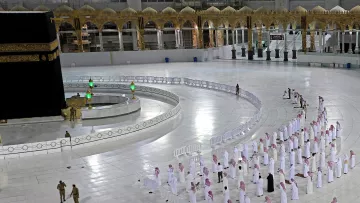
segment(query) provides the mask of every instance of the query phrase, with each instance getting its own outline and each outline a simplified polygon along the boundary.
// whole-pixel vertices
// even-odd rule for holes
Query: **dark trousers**
[[[303,103],[304,102],[300,101],[301,108],[303,108]]]
[[[289,94],[288,99],[291,99],[291,92],[289,90],[288,96]]]
[[[223,172],[218,172],[218,182],[220,183],[222,181],[223,177]]]

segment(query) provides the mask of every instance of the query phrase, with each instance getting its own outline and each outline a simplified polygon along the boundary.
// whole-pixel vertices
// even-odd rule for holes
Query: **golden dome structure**
[[[268,13],[269,11],[269,10],[263,7],[261,7],[257,9],[253,12],[256,13]]]
[[[86,5],[82,6],[79,10],[79,11],[86,12],[93,12],[96,10],[94,8],[89,5]]]
[[[222,14],[231,14],[236,13],[236,9],[235,9],[232,7],[228,6],[222,10],[221,11]]]
[[[238,13],[245,14],[249,14],[253,12],[254,11],[250,8],[246,6],[245,6],[238,10]]]
[[[28,11],[30,10],[20,5],[17,5],[13,7],[13,9],[12,7],[10,11]]]
[[[36,11],[50,11],[51,9],[43,5],[41,5],[37,7],[33,10]]]
[[[165,7],[167,8],[163,9],[161,13],[164,14],[177,14],[176,10],[170,7]]]
[[[327,10],[320,6],[318,6],[314,7],[311,11],[311,12],[318,14],[326,13],[327,11]]]
[[[360,5],[358,5],[356,6],[350,10],[350,13],[355,14],[360,14]]]
[[[158,12],[154,9],[150,7],[145,8],[142,12],[143,14],[150,15],[156,15]]]
[[[291,11],[294,13],[298,13],[303,14],[307,13],[307,10],[304,8],[300,6],[298,6],[293,10]]]
[[[343,13],[347,12],[345,9],[339,6],[336,6],[330,10],[330,13]]]
[[[70,7],[66,5],[62,5],[58,7],[54,10],[54,12],[61,13],[69,13],[73,11],[74,10]]]
[[[180,14],[184,14],[182,15],[188,14],[192,14],[192,15],[196,13],[196,11],[192,8],[188,6],[186,6],[186,7],[182,9],[179,13]]]

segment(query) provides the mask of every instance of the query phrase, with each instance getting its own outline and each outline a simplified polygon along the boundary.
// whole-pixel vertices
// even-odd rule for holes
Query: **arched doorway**
[[[61,51],[64,53],[76,52],[78,50],[77,39],[74,28],[70,23],[64,22],[60,24],[59,29],[60,39],[60,43]]]
[[[134,47],[137,47],[137,38],[136,29],[136,25],[130,21],[129,21],[125,23],[124,23],[122,27],[122,33],[123,45],[124,51],[131,51],[135,50]]]
[[[204,48],[213,47],[214,47],[214,43],[213,39],[214,35],[214,30],[212,30],[209,22],[208,21],[204,22],[204,24],[202,30],[203,28],[203,42]]]
[[[103,25],[102,33],[103,51],[119,51],[120,49],[119,35],[118,28],[116,24],[112,22],[108,22]]]
[[[145,49],[148,50],[154,50],[158,49],[157,29],[157,25],[152,21],[150,21],[146,23],[144,27],[144,37]]]
[[[184,48],[187,49],[191,49],[195,47],[197,47],[197,39],[198,33],[197,29],[195,29],[192,22],[188,20],[184,23],[182,28],[183,38]]]
[[[165,23],[164,26],[163,32],[162,39],[164,43],[164,45],[163,43],[164,49],[175,49],[176,47],[175,32],[175,28],[174,24],[170,21],[169,21]]]
[[[98,28],[94,23],[90,22],[87,22],[83,25],[82,30],[82,39],[84,52],[95,52],[100,51],[100,46],[101,45],[97,44],[98,39]]]

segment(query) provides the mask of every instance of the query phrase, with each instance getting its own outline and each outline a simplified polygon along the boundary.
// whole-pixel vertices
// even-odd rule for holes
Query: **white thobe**
[[[285,147],[282,143],[280,146],[280,156],[285,156]]]
[[[260,155],[261,154],[264,152],[264,144],[261,142],[260,142],[258,147]]]
[[[333,182],[334,178],[333,180],[333,169],[329,167],[328,168],[328,181],[329,183]]]
[[[241,189],[239,191],[239,203],[245,203],[245,191]]]
[[[317,188],[321,188],[322,186],[322,173],[323,172],[319,171],[317,173]]]
[[[242,162],[242,164],[243,174],[246,175],[248,174],[248,166],[246,162]]]
[[[245,203],[251,203],[249,196],[246,196],[245,199]]]
[[[325,151],[325,140],[324,136],[321,136],[320,141],[320,148],[319,146],[320,150],[321,151]]]
[[[336,172],[336,177],[339,178],[341,177],[342,173],[342,161],[341,160],[338,160],[337,164],[336,162],[335,174]]]
[[[241,186],[240,185],[240,182],[243,181],[244,181],[243,170],[238,170],[238,176],[237,183],[237,187]]]
[[[349,161],[348,157],[345,157],[344,160],[344,169],[343,170],[344,174],[347,174],[348,173],[349,165],[348,163]]]
[[[275,148],[273,148],[272,152],[273,150],[273,156],[271,157],[275,160],[273,161],[277,161],[277,149]]]
[[[311,172],[315,172],[317,169],[316,161],[317,157],[317,155],[316,155],[312,157],[311,160]]]
[[[314,127],[312,126],[310,127],[309,138],[310,140],[314,139]]]
[[[260,169],[260,158],[257,154],[254,158],[254,164],[258,165]]]
[[[205,198],[203,199],[208,200],[208,198],[211,198],[208,196],[208,192],[211,190],[211,186],[209,186],[205,185],[204,190],[204,192]]]
[[[171,188],[171,190],[173,194],[177,195],[177,179],[174,175],[169,183]]]
[[[212,162],[212,169],[213,173],[217,173],[217,166],[219,164],[213,161]]]
[[[224,187],[227,187],[228,192],[230,190],[228,182],[228,179],[225,175],[223,178],[223,189],[222,187],[224,193]]]
[[[297,151],[297,155],[298,159],[297,163],[300,164],[304,163],[303,162],[302,157],[302,150],[300,147]]]
[[[254,153],[258,151],[258,145],[256,141],[254,141],[253,144],[253,151]]]
[[[280,169],[282,169],[285,173],[285,156],[281,156],[280,159]]]
[[[294,150],[294,144],[292,140],[290,140],[292,139],[288,140],[288,143],[289,147],[288,145],[289,149],[289,153],[293,148]]]
[[[331,138],[329,134],[326,134],[326,146],[330,146],[329,145],[331,142]]]
[[[283,131],[279,131],[279,140],[284,141],[284,132]],[[276,144],[276,140],[275,143],[271,143],[274,144]]]
[[[325,152],[321,152],[320,156],[321,154],[320,161],[320,166],[323,170],[326,166],[326,159]]]
[[[193,182],[194,178],[194,177],[191,173],[187,175],[186,178],[186,190],[189,191],[191,190],[191,182]]]
[[[304,132],[302,131],[299,135],[299,144],[302,146],[304,146]]]
[[[336,133],[335,129],[332,131],[330,131],[332,135],[332,140],[336,140]]]
[[[310,142],[307,142],[305,145],[305,156],[306,158],[310,158],[311,154],[310,153]]]
[[[268,172],[274,175],[274,167],[275,161],[272,159],[270,159],[269,165]]]
[[[284,136],[282,141],[287,140],[289,136],[288,133],[287,129],[285,126],[283,132],[284,130]]]
[[[355,155],[352,155],[350,159],[351,159],[351,168],[352,170],[355,166]]]
[[[341,130],[342,132],[340,125],[337,125],[336,128],[336,137],[339,138],[341,137]]]
[[[236,163],[238,163],[239,157],[238,150],[236,146],[234,149],[234,159]]]
[[[248,146],[249,145],[245,144],[243,146],[243,154],[247,160],[249,159],[248,154]]]
[[[291,182],[292,190],[292,198],[290,199],[294,200],[298,200],[299,198],[298,188],[296,184],[293,182]]]
[[[280,186],[281,194],[281,198],[280,203],[287,203],[287,195],[285,190]]]
[[[184,172],[186,171],[182,170],[184,171],[179,170],[179,179],[181,183],[184,183],[185,181],[185,173]]]
[[[228,189],[224,191],[224,203],[228,203],[228,201],[230,198],[229,189]]]
[[[257,196],[262,196],[263,194],[263,180],[264,179],[260,178],[257,184],[257,188],[256,193]]]
[[[172,179],[173,174],[174,176],[174,169],[172,168],[168,168],[168,181],[169,185]]]
[[[290,180],[295,178],[295,165],[292,165],[289,170],[289,180]]]
[[[306,194],[312,194],[313,192],[313,184],[312,180],[310,176],[308,176],[307,179],[307,183]]]
[[[205,185],[205,180],[208,179],[210,180],[209,175],[208,173],[208,175],[204,174],[203,173],[202,180],[202,184]]]
[[[190,203],[196,203],[197,202],[196,199],[196,190],[195,192],[191,190],[190,192],[189,190],[189,195]]]
[[[271,144],[276,144],[276,140],[277,140],[277,133],[276,132],[273,132],[273,135],[272,135],[272,143]],[[280,131],[279,134],[281,133],[282,134],[282,132]],[[270,145],[267,145],[268,147],[270,147]],[[270,144],[270,143],[269,143]]]
[[[253,181],[252,182],[256,184],[258,182],[259,178],[259,170],[256,168],[254,168],[253,173]]]
[[[264,152],[264,165],[268,165],[269,161],[269,157],[267,152]]]
[[[304,161],[303,172],[304,177],[308,177],[309,167]]]
[[[334,149],[331,149],[330,156],[330,160],[333,162],[337,161],[336,160],[336,156],[335,158],[336,154],[336,153]]]
[[[306,131],[302,132],[304,133],[304,142],[306,141],[309,140],[309,133]],[[304,143],[302,145],[304,146]]]
[[[285,138],[286,141],[293,133],[292,128],[292,126],[291,121],[288,126],[288,130],[287,128],[288,133],[288,137]]]
[[[293,147],[295,149],[297,149],[299,146],[299,141],[298,137],[295,136],[294,138]]]
[[[223,156],[223,160],[224,168],[228,168],[229,166],[228,152],[225,150]]]
[[[235,165],[234,167],[231,163],[230,168],[230,174],[229,174],[232,179],[235,179],[236,174],[236,170]]]
[[[318,153],[319,147],[319,146],[318,142],[314,142],[313,145],[313,153]]]
[[[290,154],[290,165],[295,165],[295,151],[291,151]]]
[[[195,161],[192,159],[191,158],[190,165],[190,169],[189,170],[190,172],[193,176],[194,178],[196,175],[196,170]]]

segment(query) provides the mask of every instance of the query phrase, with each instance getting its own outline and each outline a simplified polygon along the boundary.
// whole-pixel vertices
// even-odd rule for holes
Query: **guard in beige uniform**
[[[59,184],[57,186],[58,191],[59,189],[60,197],[60,202],[63,203],[61,202],[66,201],[65,198],[65,190],[66,184],[64,182],[60,181],[59,180]]]
[[[73,188],[71,193],[70,196],[73,196],[74,202],[75,203],[79,203],[79,191],[77,187],[76,188],[75,184],[73,184]]]

